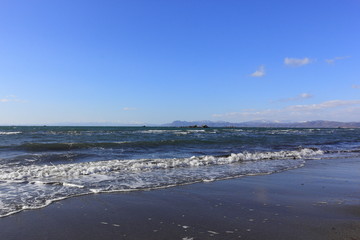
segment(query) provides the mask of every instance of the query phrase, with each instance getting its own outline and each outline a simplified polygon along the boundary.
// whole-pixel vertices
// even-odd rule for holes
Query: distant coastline
[[[164,126],[175,127],[195,126],[195,125],[199,126],[203,126],[205,125],[211,127],[263,127],[286,128],[360,128],[360,122],[343,122],[331,121],[319,120],[317,121],[295,122],[283,122],[261,121],[253,121],[237,123],[225,122],[201,121],[175,121],[171,123],[162,125]]]
[[[336,121],[318,120],[314,121],[292,122],[271,121],[263,120],[256,121],[238,122],[212,121],[205,120],[201,121],[183,121],[177,120],[170,123],[160,124],[147,124],[143,123],[135,124],[128,124],[113,122],[70,122],[39,124],[0,124],[0,126],[7,127],[27,126],[60,127],[187,127],[192,128],[196,127],[198,128],[217,127],[240,128],[244,127],[277,128],[360,128],[360,122],[342,122]]]

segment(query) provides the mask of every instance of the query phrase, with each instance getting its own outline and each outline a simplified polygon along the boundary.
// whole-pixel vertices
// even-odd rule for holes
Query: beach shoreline
[[[347,239],[351,240],[360,239],[360,160],[355,158],[333,159],[310,160],[301,168],[268,175],[250,176],[204,183],[199,183],[149,191],[137,191],[125,193],[105,193],[76,197],[56,202],[44,208],[33,210],[28,210],[0,219],[0,239],[158,239]]]

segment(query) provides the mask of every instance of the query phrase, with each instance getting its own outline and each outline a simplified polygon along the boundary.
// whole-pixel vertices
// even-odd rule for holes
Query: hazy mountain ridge
[[[202,121],[180,121],[178,120],[168,124],[164,124],[164,126],[177,127],[195,126],[193,125],[201,126],[206,125],[210,127],[265,127],[286,128],[360,128],[360,122],[347,122],[327,121],[323,120],[300,122],[289,122],[267,121],[251,121],[238,123],[224,122]]]

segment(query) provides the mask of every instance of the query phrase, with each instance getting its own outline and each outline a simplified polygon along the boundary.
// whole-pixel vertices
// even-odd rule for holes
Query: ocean
[[[276,173],[302,167],[309,161],[360,157],[360,129],[328,129],[242,128],[179,128],[157,127],[50,127],[44,126],[28,127],[0,127],[0,217],[8,216],[26,209],[35,209],[47,206],[53,202],[76,196],[101,193],[137,191],[164,188],[187,184],[248,176]]]

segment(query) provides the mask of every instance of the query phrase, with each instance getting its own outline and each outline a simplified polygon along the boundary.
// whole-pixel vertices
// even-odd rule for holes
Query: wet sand
[[[103,240],[112,239],[274,239],[304,239],[308,240],[319,239],[360,240],[360,159],[337,159],[333,160],[318,160],[308,161],[305,167],[276,174],[244,177],[207,183],[201,183],[158,190],[123,193],[99,194],[78,197],[60,201],[42,209],[26,211],[0,219],[0,239],[99,239]]]

